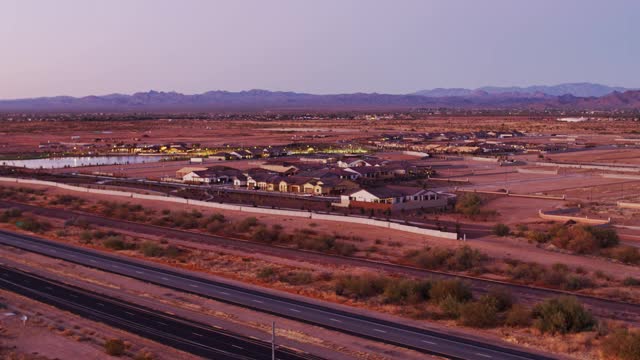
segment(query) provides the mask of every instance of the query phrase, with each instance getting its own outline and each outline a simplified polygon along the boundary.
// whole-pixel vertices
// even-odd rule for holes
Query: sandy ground
[[[104,353],[103,343],[109,339],[121,339],[130,345],[124,358],[131,358],[140,353],[151,353],[155,359],[174,360],[188,360],[200,358],[177,350],[96,322],[90,321],[72,314],[0,289],[0,299],[8,308],[2,312],[0,343],[7,352],[0,354],[6,359],[12,354],[30,359],[117,359]],[[25,326],[19,319],[22,314],[27,315],[28,319]],[[17,314],[10,317],[6,314]]]
[[[178,292],[88,268],[9,248],[0,248],[0,255],[12,266],[26,269],[76,285],[164,311],[218,326],[243,334],[263,339],[269,339],[269,326],[272,316],[239,308],[191,295]],[[370,359],[426,359],[431,358],[408,350],[380,344],[284,319],[276,319],[279,329],[277,333],[280,343],[292,347],[316,353],[331,359],[349,359],[353,358]],[[505,341],[530,347],[539,347],[557,351],[566,351],[553,345],[540,343],[539,336],[529,330],[500,329],[485,331],[457,327],[453,321],[430,322],[403,318],[383,312],[375,312],[376,316],[393,321],[400,321],[410,325],[493,342]],[[363,314],[372,314],[369,309],[335,304],[331,306]],[[317,302],[312,298],[306,298],[306,301]],[[351,273],[359,271],[350,268]],[[223,280],[232,283],[235,281]]]
[[[276,320],[278,343],[282,346],[303,350],[330,359],[342,360],[353,359],[426,359],[431,357],[408,350],[335,332],[321,328],[241,308],[124,277],[115,275],[11,248],[0,247],[0,255],[5,263],[15,267],[74,285],[158,310],[215,326],[237,333],[266,341],[270,340],[271,322]]]
[[[354,236],[362,238],[364,242],[355,244],[361,249],[372,246],[379,240],[388,243],[399,242],[401,246],[386,246],[383,251],[378,254],[383,259],[390,259],[412,249],[418,249],[427,245],[432,246],[453,247],[462,245],[461,241],[430,237],[390,229],[378,228],[372,231],[370,226],[358,224],[345,224],[333,222],[283,216],[267,215],[257,215],[256,218],[261,222],[268,225],[279,224],[289,231],[296,229],[309,228],[314,224],[314,230],[331,234],[336,233],[346,236]],[[616,278],[621,279],[629,276],[640,277],[640,268],[611,262],[604,259],[573,255],[551,251],[537,247],[523,239],[516,239],[509,237],[488,236],[467,241],[465,244],[479,250],[496,259],[509,258],[537,262],[541,264],[550,266],[557,263],[561,263],[577,267],[606,269],[607,273]],[[168,208],[172,210],[190,210],[197,208],[206,216],[215,213],[222,213],[230,219],[237,220],[247,218],[248,214],[232,211],[220,211],[216,209],[203,208],[180,204],[169,204],[157,201],[145,200],[139,200],[135,202],[158,211]],[[90,202],[102,200],[115,201],[127,201],[122,198],[93,194],[89,197],[85,194],[50,187],[40,186],[48,189],[47,196],[52,197],[59,194],[72,194],[76,196],[83,196]],[[533,218],[538,209],[532,207],[529,217]],[[501,201],[507,204],[513,204],[508,201],[514,198],[509,198]],[[502,212],[501,207],[496,208]]]

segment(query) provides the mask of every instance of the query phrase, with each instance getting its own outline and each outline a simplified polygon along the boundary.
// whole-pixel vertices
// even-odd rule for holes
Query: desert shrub
[[[415,304],[425,301],[429,299],[429,292],[432,284],[428,281],[421,281],[406,279],[399,281],[393,281],[388,283],[384,291],[383,295],[385,303],[402,304],[406,303]]]
[[[460,317],[461,308],[463,304],[459,300],[452,296],[449,295],[439,301],[438,305],[443,316],[447,318],[456,319]]]
[[[85,230],[81,232],[79,236],[81,241],[84,243],[88,243],[92,241],[93,239],[93,234],[91,231]]]
[[[436,247],[435,248],[427,247],[421,250],[416,250],[410,251],[405,254],[404,259],[413,265],[428,269],[442,269],[460,271],[464,271],[479,267],[489,258],[486,255],[467,246],[463,246],[454,250]]]
[[[506,312],[505,321],[505,326],[516,327],[527,327],[531,325],[532,319],[532,312],[524,306],[519,304],[515,304]]]
[[[104,348],[106,353],[111,356],[121,356],[125,354],[125,345],[123,341],[119,339],[109,339],[111,340],[107,340],[104,344]]]
[[[268,267],[264,267],[258,271],[257,275],[257,278],[264,280],[268,280],[270,281],[274,280],[276,275],[277,275],[277,269],[273,267],[267,266]]]
[[[327,235],[314,236],[312,235],[302,235],[306,232],[299,230],[293,236],[293,240],[296,244],[298,248],[313,251],[334,253],[345,256],[350,256],[358,250],[356,246],[347,242],[337,241],[335,236]]]
[[[446,280],[439,280],[432,283],[429,293],[430,299],[438,303],[448,297],[452,298],[459,302],[464,302],[470,300],[472,297],[472,293],[468,284],[458,279],[448,279]]]
[[[124,220],[133,221],[146,221],[147,217],[143,205],[126,203],[103,201],[99,202],[102,208],[102,212],[105,216],[112,217]]]
[[[123,250],[127,250],[132,248],[136,245],[127,243],[122,236],[118,235],[113,235],[115,236],[110,236],[106,237],[103,241],[103,246],[110,249],[118,251]]]
[[[602,352],[605,357],[609,359],[626,360],[635,360],[640,359],[640,331],[631,331],[624,329],[620,329],[610,334],[603,340],[602,347]]]
[[[546,243],[551,239],[550,235],[546,233],[541,231],[532,230],[526,232],[526,238],[531,241],[538,243]]]
[[[542,280],[546,272],[546,270],[543,266],[536,263],[528,263],[515,261],[506,271],[511,278],[511,279],[526,282],[537,282]]]
[[[478,328],[487,328],[496,326],[498,323],[498,312],[494,304],[489,301],[477,301],[475,302],[469,302],[461,305],[460,310],[460,320],[463,325]]]
[[[625,277],[627,278],[623,279],[623,285],[626,286],[640,286],[640,280],[636,278],[630,277]]]
[[[243,233],[248,231],[259,224],[259,221],[254,217],[247,217],[241,221],[237,224],[236,225],[236,230],[239,232]]]
[[[174,245],[170,245],[165,248],[164,247],[163,256],[172,259],[174,259],[178,257],[183,254],[184,251],[178,247]]]
[[[160,257],[164,255],[164,248],[157,244],[156,243],[147,241],[141,244],[140,249],[142,253],[145,257]]]
[[[640,264],[640,250],[634,247],[626,245],[621,245],[613,248],[607,249],[602,254],[614,259],[627,264]]]
[[[3,223],[9,222],[10,220],[21,217],[22,215],[22,211],[18,209],[12,208],[1,212],[0,214],[0,222]]]
[[[564,286],[565,290],[575,291],[587,288],[591,288],[595,286],[595,285],[591,279],[585,276],[579,275],[569,275],[566,279]]]
[[[481,297],[479,301],[489,304],[495,308],[499,312],[505,311],[511,308],[514,302],[513,295],[508,289],[504,288],[491,288],[489,292]]]
[[[620,240],[618,235],[614,228],[608,227],[599,227],[589,226],[586,230],[590,231],[595,238],[598,244],[599,248],[608,248],[616,246],[619,244]]]
[[[205,227],[206,231],[213,234],[220,232],[225,228],[225,224],[226,223],[222,222],[212,221],[214,222],[208,222]]]
[[[312,274],[307,271],[293,271],[291,272],[287,272],[286,274],[282,274],[278,277],[279,281],[287,283],[293,285],[304,285],[312,283],[313,279]]]
[[[619,244],[619,238],[616,232],[613,228],[606,228],[583,225],[576,225],[568,228],[560,225],[556,225],[550,229],[549,233],[555,246],[581,254],[587,254],[594,253],[601,249],[610,248]]]
[[[358,248],[353,244],[352,244],[345,242],[340,241],[336,241],[333,246],[332,251],[334,253],[344,256],[350,256],[357,252]]]
[[[133,360],[154,360],[155,358],[154,354],[150,352],[141,350],[134,356]]]
[[[269,229],[263,225],[259,225],[254,228],[251,237],[254,241],[269,243],[272,243],[278,240],[280,236],[280,232]]]
[[[468,246],[462,246],[454,250],[452,256],[448,259],[447,264],[447,269],[451,270],[462,271],[469,270],[480,266],[489,258],[484,254]]]
[[[70,195],[58,195],[56,198],[50,201],[50,204],[55,205],[62,205],[70,207],[76,208],[84,204],[85,204],[86,201],[82,198],[76,196]]]
[[[509,227],[506,225],[502,223],[497,223],[499,224],[495,224],[492,228],[492,233],[497,236],[503,237],[509,235],[511,231]]]
[[[364,299],[379,295],[383,293],[387,284],[390,279],[379,276],[368,275],[358,276],[348,275],[339,278],[336,282],[335,287],[335,293],[338,295],[350,297],[357,299]]]
[[[533,312],[534,324],[538,330],[544,333],[548,332],[554,334],[558,333],[563,334],[580,332],[590,330],[595,326],[596,322],[591,313],[582,306],[575,297],[562,296],[548,299],[534,307]]]
[[[486,210],[482,209],[483,204],[482,200],[478,194],[470,193],[465,193],[458,197],[454,210],[459,213],[471,219],[485,221],[496,216],[497,212],[493,210]]]
[[[475,216],[480,214],[482,204],[482,200],[478,194],[472,193],[462,193],[457,199],[455,206],[455,211],[469,217]]]
[[[23,230],[32,232],[37,233],[41,233],[47,231],[51,228],[51,224],[45,221],[40,221],[32,217],[24,217],[16,221],[15,225],[19,228]]]
[[[64,225],[65,227],[72,226],[87,230],[92,226],[89,225],[91,225],[88,220],[82,217],[77,217],[79,218],[73,218],[66,221],[65,221]]]

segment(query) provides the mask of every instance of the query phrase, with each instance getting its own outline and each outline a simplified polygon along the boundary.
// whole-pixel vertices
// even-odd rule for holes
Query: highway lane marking
[[[102,303],[96,303],[96,305],[103,307],[104,307],[104,304]]]
[[[52,290],[52,287],[48,286],[45,286],[45,289],[50,290]]]
[[[374,328],[373,330],[377,332],[384,333],[388,333],[386,331]]]
[[[337,319],[331,318],[328,320],[335,322],[341,323],[343,321],[341,321]]]
[[[134,271],[138,274],[143,274],[143,272],[135,270],[137,271]]]
[[[70,293],[71,294],[67,294],[70,296],[74,298],[78,298],[79,297],[75,295]]]
[[[198,285],[193,284],[189,284],[190,287],[198,288]]]
[[[167,324],[161,321],[155,321],[159,324],[164,325],[166,326]]]
[[[231,346],[236,348],[239,349],[244,350],[244,348],[243,347],[232,344],[231,345]]]
[[[135,316],[135,314],[127,311],[125,311],[125,313],[131,316]]]
[[[252,299],[253,302],[260,303],[262,304],[264,302],[259,300],[253,299]]]
[[[97,263],[97,261],[92,259],[89,259],[89,261],[93,263]]]
[[[221,291],[220,293],[224,295],[231,295],[229,293]]]
[[[192,332],[192,334],[200,337],[204,337],[204,335],[198,333]]]
[[[114,264],[110,265],[114,268],[121,268],[117,265],[112,265]]]
[[[479,353],[475,353],[475,355],[476,355],[487,358],[492,358],[492,356],[485,354]]]
[[[430,341],[424,340],[420,340],[424,343],[426,343],[430,345],[436,345],[438,344]]]
[[[290,308],[289,309],[289,310],[297,313],[300,313],[301,311],[296,309]]]
[[[162,280],[168,281],[169,279],[165,277],[161,277]]]

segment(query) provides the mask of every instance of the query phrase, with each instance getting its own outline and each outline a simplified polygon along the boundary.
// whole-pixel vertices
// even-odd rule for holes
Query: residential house
[[[420,188],[411,187],[389,186],[356,190],[349,194],[341,196],[341,202],[336,206],[349,207],[357,207],[369,209],[388,210],[392,210],[430,208],[443,208],[447,206],[448,202],[448,197],[433,191]]]

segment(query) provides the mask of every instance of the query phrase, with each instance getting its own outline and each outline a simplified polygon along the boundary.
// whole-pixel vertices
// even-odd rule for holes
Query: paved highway
[[[235,239],[176,229],[109,218],[86,213],[60,209],[43,208],[11,201],[0,200],[0,207],[11,208],[16,208],[36,214],[66,220],[77,218],[82,218],[95,225],[152,235],[160,236],[187,241],[213,244],[250,253],[257,252],[279,257],[297,260],[344,266],[364,267],[376,271],[386,271],[404,276],[440,278],[458,278],[466,280],[470,283],[474,292],[485,293],[490,289],[497,286],[506,288],[512,291],[519,301],[530,304],[539,302],[549,297],[567,294],[563,291],[501,282],[492,280],[452,274],[360,258],[340,256]],[[636,324],[640,322],[640,305],[579,294],[575,294],[595,315],[607,317]]]
[[[0,265],[0,288],[11,291],[74,313],[78,315],[122,329],[196,355],[211,359],[232,360],[267,360],[272,358],[271,344],[253,339],[242,337],[199,323],[164,314],[119,300],[80,289]],[[284,360],[320,359],[316,357],[279,348],[276,351],[276,358]]]
[[[174,269],[135,259],[129,259],[28,236],[0,231],[0,243],[122,275],[248,308],[379,341],[453,359],[468,359],[485,360],[489,359],[520,360],[525,359],[546,360],[552,358],[510,347],[487,344],[474,340],[405,325],[371,316],[366,316],[320,304],[298,300],[282,295],[276,295],[270,292],[251,289],[212,280],[200,276],[196,273]]]

